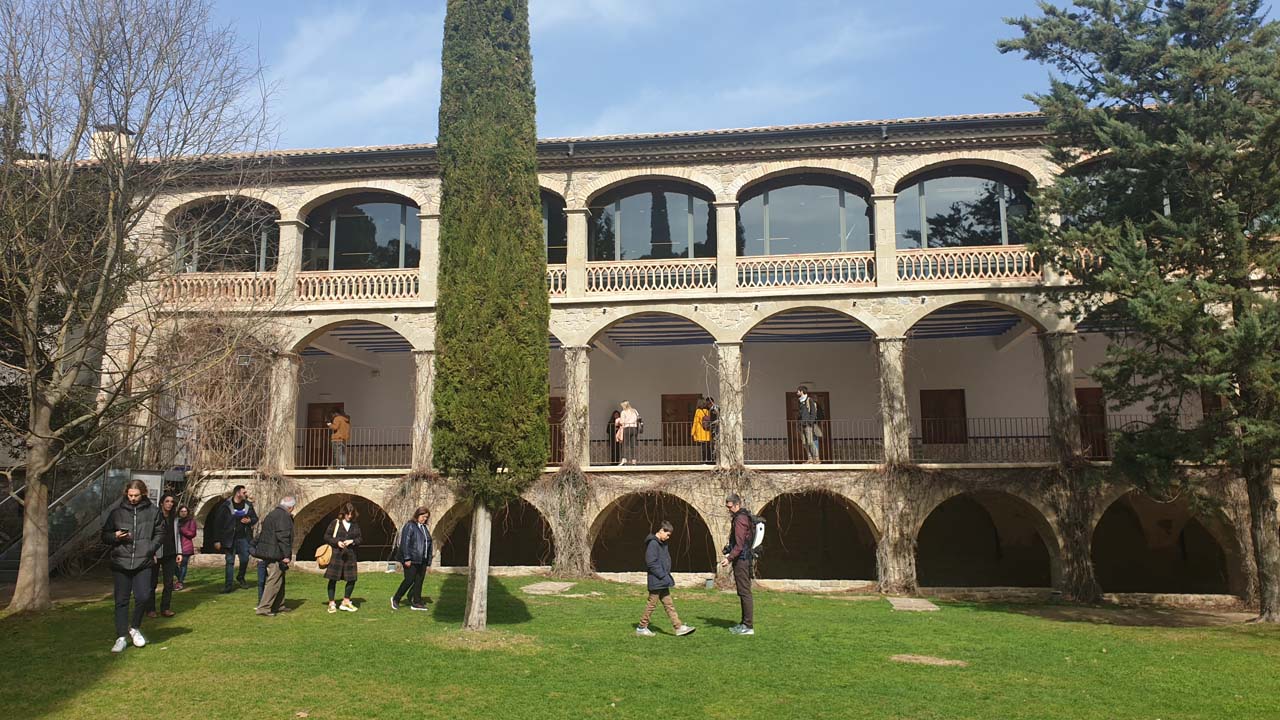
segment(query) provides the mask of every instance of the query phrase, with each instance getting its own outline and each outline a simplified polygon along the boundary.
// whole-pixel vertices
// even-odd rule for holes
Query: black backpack
[[[741,555],[752,561],[759,557],[763,549],[762,544],[764,540],[767,521],[761,516],[754,514],[744,509],[739,511],[746,514],[750,524],[751,534]],[[728,555],[732,548],[732,536],[730,542],[725,547],[722,554]]]

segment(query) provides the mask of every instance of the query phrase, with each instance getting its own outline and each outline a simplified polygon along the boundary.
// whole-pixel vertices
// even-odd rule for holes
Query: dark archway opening
[[[358,522],[362,535],[362,544],[357,547],[356,555],[359,561],[384,561],[389,559],[396,532],[396,525],[386,513],[376,504],[360,496],[334,496],[331,508],[325,512],[321,519],[310,525],[298,550],[297,558],[301,560],[314,560],[317,548],[323,543],[323,536],[327,529],[333,525],[340,507],[349,501],[356,509]]]
[[[759,513],[766,520],[766,533],[757,564],[757,575],[762,578],[777,579],[815,579],[876,580],[876,536],[869,523],[851,502],[827,492],[808,491],[783,494],[765,505]]]
[[[1226,555],[1222,547],[1199,520],[1193,517],[1182,503],[1158,503],[1143,495],[1129,494],[1113,503],[1104,514],[1094,531],[1091,552],[1096,577],[1104,592],[1123,592],[1225,594],[1230,592],[1230,581]]]
[[[220,522],[227,496],[219,496],[206,500],[196,516],[198,525],[201,535],[201,543],[197,552],[208,554],[220,553],[221,551],[215,550],[214,545],[217,540],[217,527]],[[260,518],[263,513],[259,510]]]
[[[551,564],[554,558],[554,544],[551,529],[542,515],[533,505],[522,499],[517,499],[493,513],[490,560],[490,566],[538,566]],[[461,515],[449,530],[439,549],[441,566],[464,567],[469,565],[469,550],[472,521],[471,507],[468,503],[464,508],[458,508]]]
[[[1052,583],[1052,566],[1049,553],[1038,526],[1043,519],[1035,509],[1014,497],[993,493],[959,495],[940,504],[926,519],[919,533],[917,543],[917,572],[920,585],[930,587],[1050,587]]]
[[[664,493],[637,493],[624,496],[613,502],[602,514],[592,547],[592,563],[595,570],[601,572],[643,572],[646,568],[644,558],[645,540],[665,519],[673,524],[674,532],[668,544],[671,552],[673,572],[712,572],[717,557],[710,531],[700,515],[683,499]]]

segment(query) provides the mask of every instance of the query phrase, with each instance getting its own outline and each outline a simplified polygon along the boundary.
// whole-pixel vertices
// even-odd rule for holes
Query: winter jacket
[[[693,442],[708,442],[711,440],[710,419],[710,413],[705,409],[698,409],[695,413],[692,425],[691,434]],[[705,418],[707,427],[703,428],[703,422]]]
[[[675,583],[671,573],[672,566],[669,548],[666,543],[657,538],[656,534],[651,534],[646,537],[645,558],[647,569],[647,585],[649,592],[674,587]]]
[[[433,556],[433,540],[429,530],[425,524],[420,525],[415,521],[411,521],[402,528],[400,539],[400,550],[402,562],[407,560],[416,565],[429,565]]]
[[[163,517],[157,506],[144,496],[137,505],[131,505],[126,498],[122,498],[119,504],[109,512],[101,534],[101,541],[110,548],[110,564],[113,569],[130,572],[146,568],[151,566],[162,545],[164,528]],[[115,534],[120,529],[131,534],[122,540],[116,538]]]
[[[332,431],[331,442],[348,442],[350,435],[350,427],[349,420],[343,415],[336,415],[328,425]]]
[[[325,570],[324,575],[327,579],[334,580],[355,581],[358,576],[358,569],[356,548],[360,546],[362,539],[362,533],[359,524],[353,520],[349,521],[349,528],[343,528],[341,520],[336,520],[326,528],[324,540],[333,550],[332,560]],[[337,543],[352,539],[352,544],[344,548],[339,548]]]
[[[214,536],[214,540],[221,543],[223,551],[229,551],[236,539],[251,539],[253,535],[253,529],[259,519],[252,502],[245,500],[246,515],[251,521],[247,524],[241,523],[239,518],[234,515],[234,503],[232,499],[228,499],[218,510],[217,531]]]
[[[730,562],[734,562],[740,559],[751,560],[751,555],[748,547],[752,536],[752,528],[749,513],[744,509],[740,509],[733,517],[732,526],[726,553]]]
[[[163,512],[160,513],[163,526],[163,532],[159,551],[156,556],[163,558],[174,557],[179,554],[180,542],[180,538],[177,525],[177,515],[175,510],[174,514],[168,518],[164,517]]]
[[[816,401],[810,396],[806,396],[804,400],[798,402],[798,420],[801,425],[811,425],[818,422],[820,413],[819,407]]]
[[[285,508],[277,506],[263,520],[253,552],[253,556],[266,561],[277,561],[291,558],[293,550],[293,535],[294,523],[292,515]]]
[[[178,528],[180,539],[180,549],[182,555],[187,556],[195,554],[194,539],[198,531],[197,523],[194,517],[189,517],[184,521],[179,521]]]

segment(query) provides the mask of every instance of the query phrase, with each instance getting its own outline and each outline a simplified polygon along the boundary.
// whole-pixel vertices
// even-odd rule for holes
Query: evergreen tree
[[[1128,479],[1154,494],[1194,493],[1207,472],[1186,469],[1184,463],[1220,466],[1245,482],[1262,621],[1280,621],[1280,554],[1272,467],[1280,457],[1280,308],[1275,291],[1280,274],[1280,248],[1275,241],[1280,208],[1280,63],[1277,24],[1264,20],[1258,0],[1077,0],[1071,10],[1041,3],[1042,17],[1010,20],[1023,34],[999,46],[1058,69],[1047,93],[1032,97],[1047,118],[1051,156],[1067,171],[1038,198],[1039,215],[1058,214],[1064,222],[1029,228],[1041,253],[1078,279],[1071,307],[1078,315],[1104,305],[1113,325],[1128,331],[1094,373],[1114,407],[1146,402],[1155,419],[1150,425],[1122,433],[1117,443],[1115,467]],[[1190,420],[1184,413],[1202,397],[1217,398],[1220,409]]]
[[[474,504],[466,628],[484,629],[491,514],[537,479],[548,460],[548,301],[536,165],[535,109],[527,0],[449,0],[445,20],[438,151],[442,182],[439,293],[437,317],[434,449],[436,467],[459,482]]]

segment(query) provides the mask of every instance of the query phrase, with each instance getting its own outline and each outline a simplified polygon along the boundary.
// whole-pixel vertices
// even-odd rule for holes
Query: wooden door
[[[663,394],[661,398],[662,416],[662,434],[664,446],[689,446],[693,444],[692,435],[692,424],[696,410],[696,405],[701,396],[697,394],[677,394],[667,395]]]
[[[788,452],[790,463],[804,463],[808,458],[808,454],[804,446],[798,420],[799,414],[799,405],[798,394],[794,391],[787,392],[785,397],[787,422]],[[820,459],[829,463],[832,457],[831,448],[832,441],[830,427],[831,409],[828,391],[809,391],[809,397],[815,401],[821,409],[820,416],[824,419],[818,423],[824,435],[818,442]]]
[[[550,444],[550,451],[549,464],[558,465],[563,462],[564,454],[564,430],[563,425],[565,413],[565,397],[551,396],[549,400]]]
[[[967,413],[964,389],[942,389],[940,390],[921,390],[920,395],[922,440],[926,444],[964,444],[968,443],[967,430]]]
[[[329,440],[332,433],[327,427],[330,414],[344,410],[344,403],[307,403],[307,421],[302,446],[302,456],[296,463],[298,467],[327,467],[331,464],[331,448]],[[350,460],[350,450],[348,450],[348,460]]]
[[[1090,459],[1105,459],[1109,457],[1106,410],[1106,401],[1101,388],[1076,388],[1075,392],[1079,416],[1082,450],[1083,454]]]

